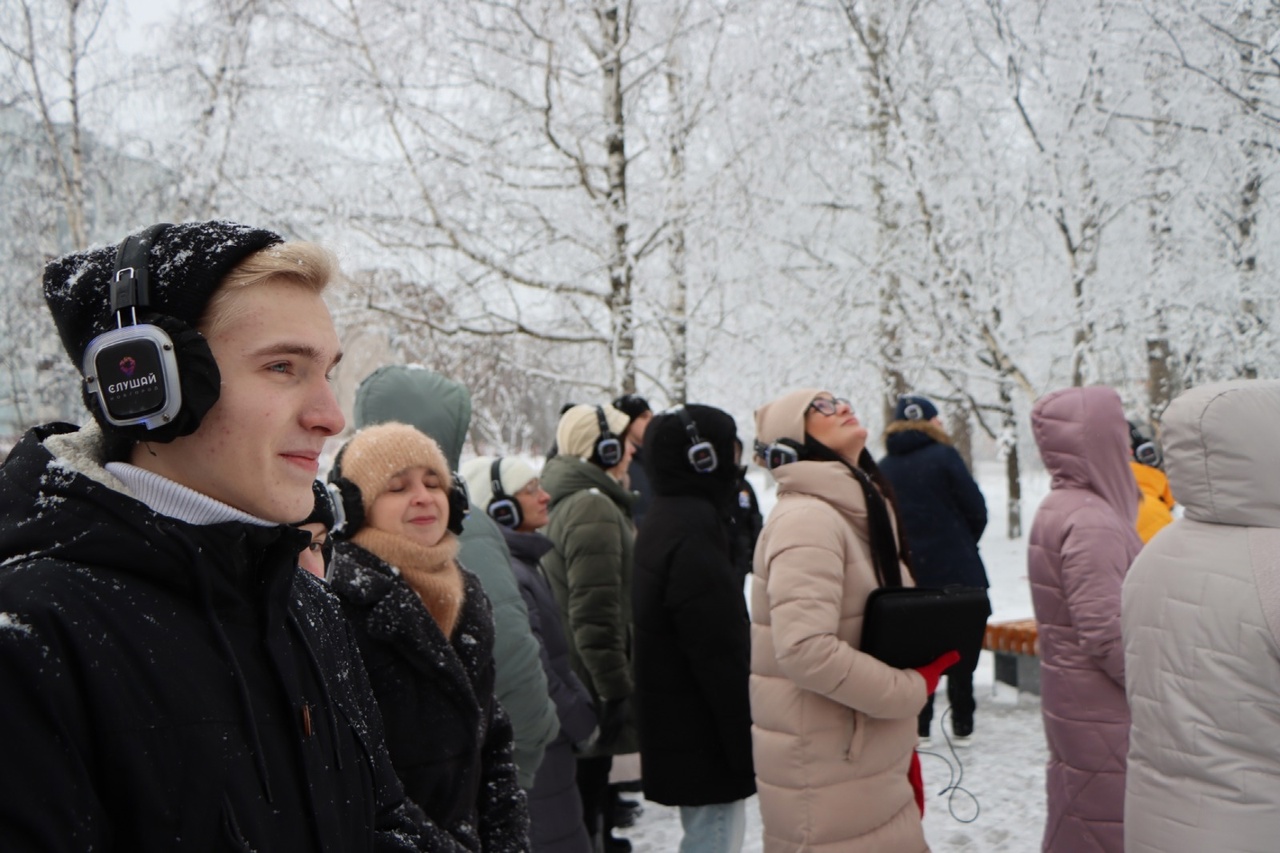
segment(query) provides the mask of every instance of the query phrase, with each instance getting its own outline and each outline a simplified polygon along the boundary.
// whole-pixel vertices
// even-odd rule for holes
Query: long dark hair
[[[830,448],[815,439],[806,432],[802,457],[814,461],[838,461],[849,469],[862,489],[867,505],[871,551],[877,579],[881,586],[898,587],[903,585],[900,563],[911,569],[905,540],[904,529],[892,488],[865,447],[860,452],[856,467]],[[896,542],[888,513],[892,511],[898,534]]]

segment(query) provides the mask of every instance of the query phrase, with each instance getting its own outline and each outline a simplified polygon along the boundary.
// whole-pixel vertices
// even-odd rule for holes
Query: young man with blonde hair
[[[0,850],[172,851],[222,849],[349,851],[452,849],[406,800],[387,758],[381,721],[348,628],[328,592],[296,563],[309,535],[291,526],[313,511],[312,484],[325,440],[345,425],[328,380],[342,349],[321,293],[337,269],[331,254],[311,244],[285,243],[272,232],[226,222],[156,226],[115,246],[74,253],[50,262],[44,276],[46,300],[71,361],[85,374],[85,400],[95,420],[83,427],[54,423],[30,430],[0,469],[0,755]]]

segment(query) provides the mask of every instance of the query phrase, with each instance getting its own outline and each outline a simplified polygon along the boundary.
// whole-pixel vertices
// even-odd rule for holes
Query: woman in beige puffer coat
[[[913,853],[927,850],[918,806],[908,777],[917,737],[915,721],[930,689],[920,671],[893,668],[858,650],[867,594],[882,584],[884,561],[898,565],[905,583],[910,584],[890,514],[880,496],[877,470],[865,448],[866,432],[846,402],[818,389],[801,389],[765,405],[756,412],[757,452],[768,456],[768,447],[794,450],[798,458],[773,467],[779,497],[756,546],[752,582],[752,656],[751,695],[754,758],[767,853],[799,851]]]

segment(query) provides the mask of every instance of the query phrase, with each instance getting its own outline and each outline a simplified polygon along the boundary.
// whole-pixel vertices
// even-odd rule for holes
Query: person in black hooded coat
[[[729,849],[740,848],[745,827],[745,799],[755,793],[748,686],[750,674],[750,633],[741,575],[734,565],[729,542],[729,518],[736,500],[738,471],[733,462],[736,425],[731,415],[710,406],[693,405],[656,415],[645,433],[646,468],[656,496],[637,536],[633,598],[636,682],[644,793],[649,800],[681,807],[687,842],[717,834],[731,839]],[[690,452],[709,471],[696,471]]]

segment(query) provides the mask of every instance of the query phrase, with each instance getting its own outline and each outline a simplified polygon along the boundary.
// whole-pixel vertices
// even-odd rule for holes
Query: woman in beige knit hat
[[[750,684],[754,762],[767,853],[805,850],[826,853],[921,853],[928,850],[922,830],[923,793],[916,754],[916,717],[955,653],[918,669],[896,669],[858,650],[867,597],[876,587],[911,583],[888,486],[865,447],[867,432],[848,401],[821,389],[799,389],[766,404],[756,411],[757,457],[770,468],[778,484],[776,504],[760,535],[754,557],[752,585],[752,672]]]
[[[392,761],[409,797],[421,806],[440,833],[440,849],[527,850],[529,818],[512,757],[513,728],[494,695],[493,626],[491,607],[476,578],[460,566],[456,558],[463,507],[444,456],[436,442],[407,424],[387,423],[360,430],[341,449],[332,476],[343,495],[346,524],[336,545],[329,579],[353,628],[384,718]]]

